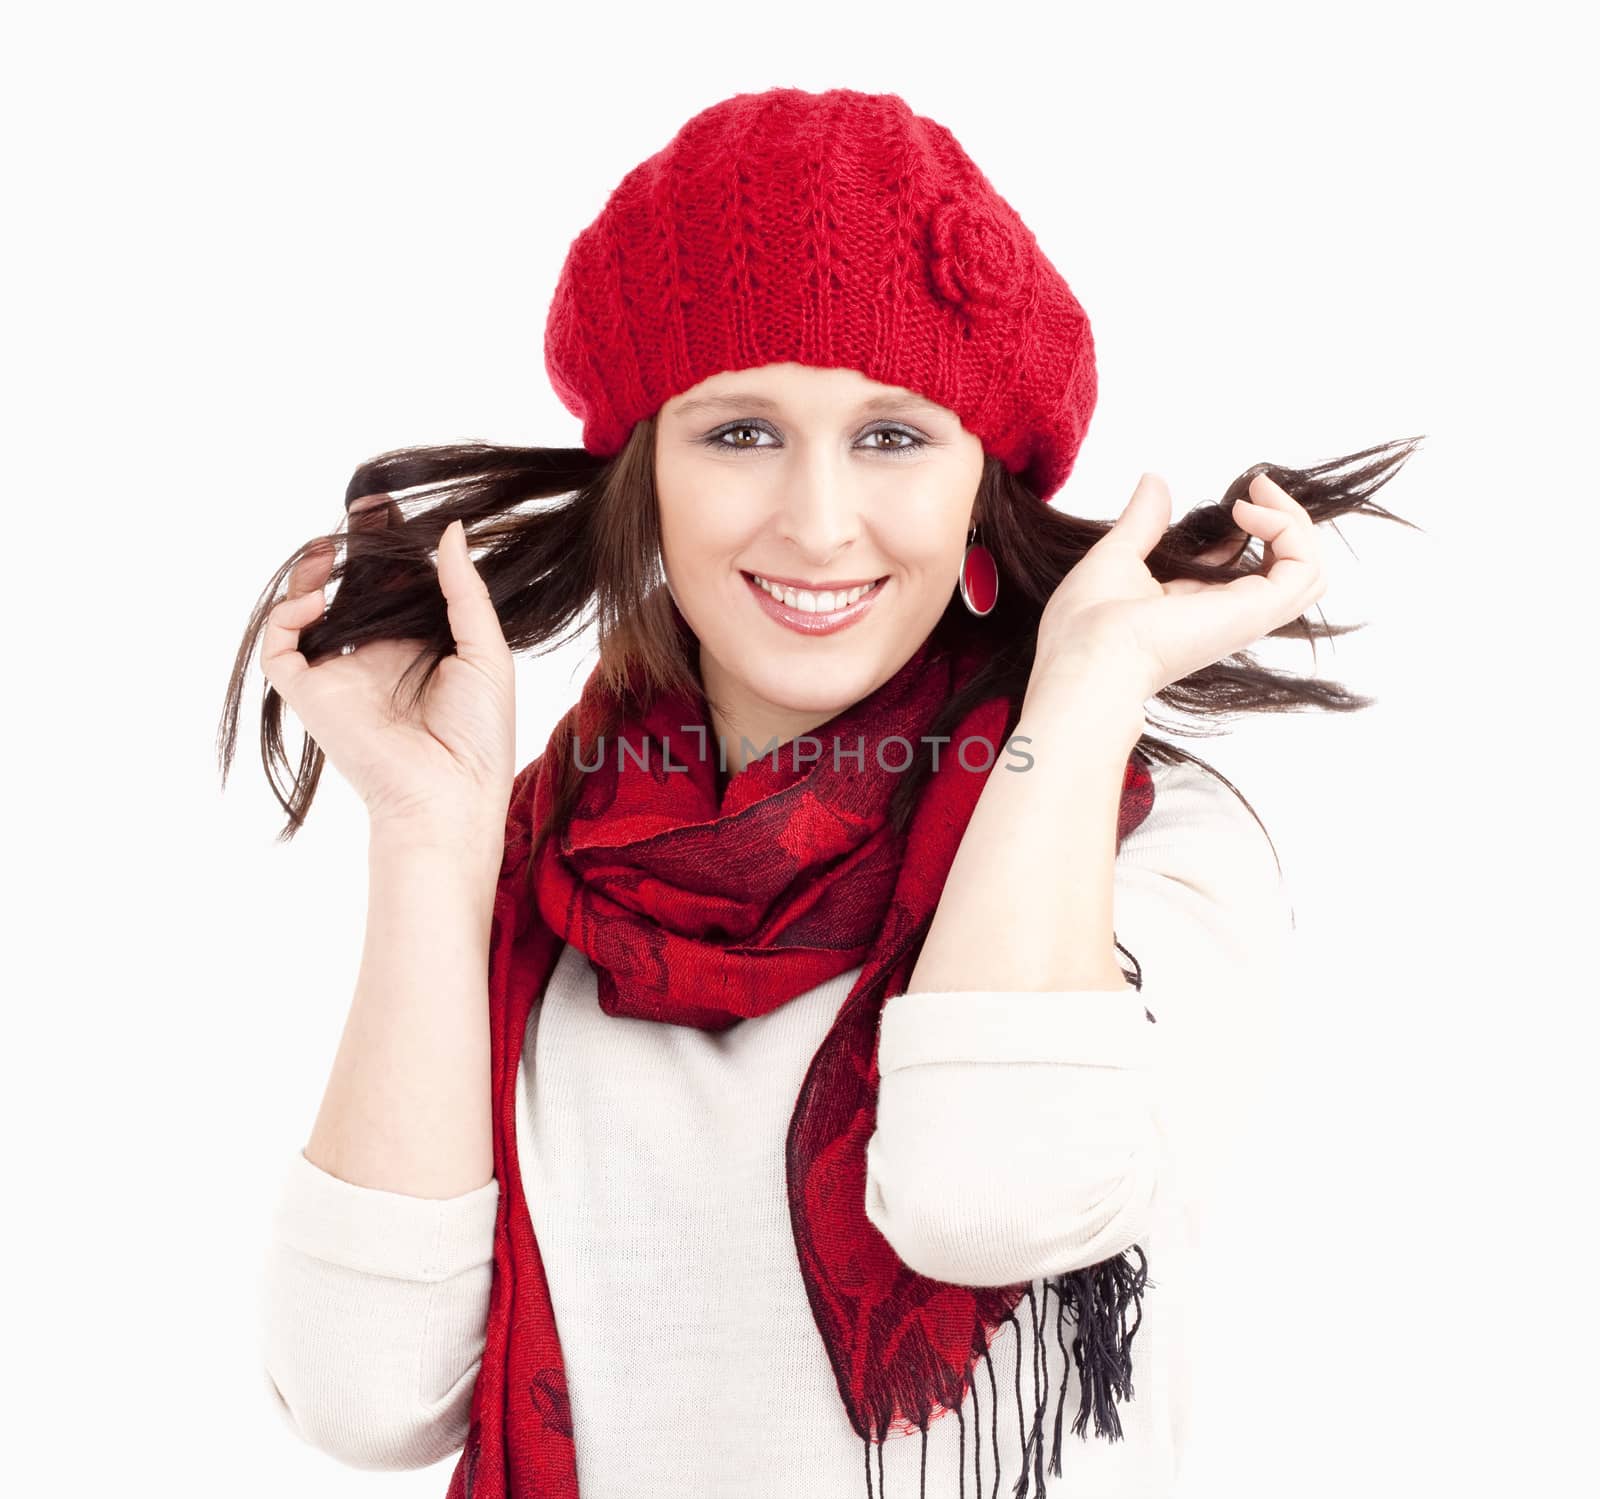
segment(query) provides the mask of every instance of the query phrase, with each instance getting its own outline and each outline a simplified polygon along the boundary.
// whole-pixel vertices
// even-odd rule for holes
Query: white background
[[[290,845],[257,758],[256,676],[225,794],[212,740],[247,612],[285,554],[337,521],[351,469],[387,447],[462,439],[571,446],[581,437],[543,375],[543,320],[565,249],[623,174],[713,101],[779,84],[891,91],[950,128],[1035,232],[1092,316],[1101,400],[1061,508],[1109,519],[1147,468],[1167,478],[1180,513],[1259,460],[1302,466],[1396,437],[1427,439],[1380,500],[1426,531],[1359,519],[1323,536],[1333,576],[1323,613],[1366,628],[1319,650],[1276,646],[1264,657],[1377,696],[1365,713],[1257,718],[1193,747],[1242,787],[1270,828],[1296,894],[1306,986],[1285,998],[1283,1053],[1219,1203],[1196,1316],[1199,1390],[1184,1496],[1568,1492],[1592,1423],[1592,1160],[1591,804],[1578,593],[1593,566],[1595,383],[1592,84],[1573,6],[880,6],[606,9],[459,5],[57,6],[8,21],[4,45],[6,546],[10,927],[7,1019],[9,1492],[442,1496],[450,1472],[361,1473],[295,1443],[270,1410],[255,1358],[255,1279],[280,1172],[308,1135],[353,988],[365,913],[365,814],[333,771]],[[520,665],[518,763],[531,759],[587,674],[587,655]]]

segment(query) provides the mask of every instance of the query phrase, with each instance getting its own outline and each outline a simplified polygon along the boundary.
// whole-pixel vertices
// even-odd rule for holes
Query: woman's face
[[[753,739],[753,758],[774,733],[782,743],[856,702],[892,676],[933,629],[955,590],[984,460],[981,442],[951,412],[905,389],[877,383],[853,369],[783,363],[716,374],[664,404],[658,416],[655,461],[664,566],[674,599],[701,643],[701,678],[709,696],[727,710],[727,722],[717,724],[735,769],[740,733]],[[755,581],[758,576],[785,593],[782,603]],[[849,591],[874,584],[864,601],[851,603]]]

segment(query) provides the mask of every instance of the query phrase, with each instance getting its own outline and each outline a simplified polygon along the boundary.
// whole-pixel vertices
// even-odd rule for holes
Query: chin
[[[739,681],[745,691],[778,708],[798,712],[831,715],[857,702],[878,684],[881,664],[878,652],[855,648],[827,657],[815,650],[813,642],[800,642],[800,648],[793,651],[753,651],[745,640],[737,653],[727,658],[729,674]]]

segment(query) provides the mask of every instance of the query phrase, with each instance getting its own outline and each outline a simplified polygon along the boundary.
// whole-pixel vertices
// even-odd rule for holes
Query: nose
[[[778,518],[779,536],[808,564],[823,568],[856,540],[860,530],[859,499],[849,478],[827,454],[820,452],[794,461],[785,477]]]

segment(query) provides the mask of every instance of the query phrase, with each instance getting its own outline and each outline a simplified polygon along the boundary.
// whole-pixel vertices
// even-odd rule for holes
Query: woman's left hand
[[[1239,528],[1265,543],[1262,571],[1223,584],[1183,579],[1160,583],[1143,561],[1171,524],[1171,495],[1159,475],[1143,474],[1128,505],[1107,533],[1074,565],[1047,602],[1041,616],[1031,683],[1061,675],[1114,676],[1141,703],[1172,683],[1250,645],[1299,615],[1326,590],[1319,538],[1309,513],[1264,473],[1250,481],[1251,501],[1237,500],[1232,513]],[[1200,554],[1199,561],[1220,562],[1236,549],[1237,541],[1224,541]]]

